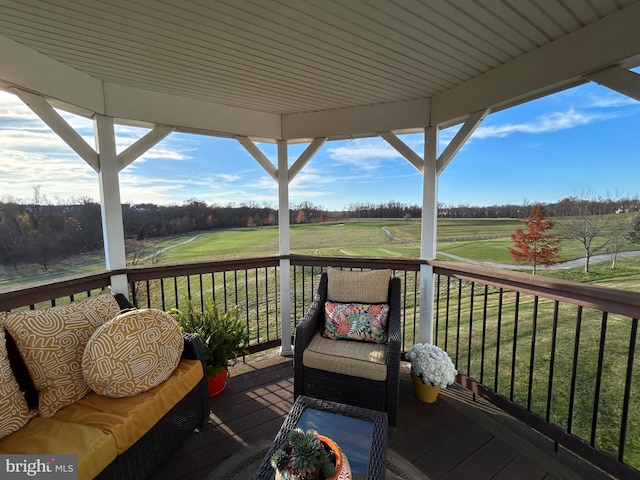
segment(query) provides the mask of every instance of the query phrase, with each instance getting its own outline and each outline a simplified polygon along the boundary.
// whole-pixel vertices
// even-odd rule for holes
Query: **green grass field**
[[[420,257],[420,220],[393,220],[363,220],[332,223],[291,226],[291,253],[326,256],[409,257]],[[244,228],[192,234],[171,240],[172,248],[163,252],[161,261],[168,263],[278,255],[278,227]],[[451,241],[453,237],[468,238],[475,236],[486,237],[492,234],[505,236],[522,226],[522,222],[510,219],[440,219],[438,237],[448,240],[437,244],[438,251],[478,261],[516,265],[508,251],[512,244],[509,238]],[[593,263],[589,274],[585,273],[582,267],[539,272],[541,275],[581,282],[596,283],[626,290],[640,291],[640,257],[618,259],[616,268],[612,270],[610,262]],[[561,257],[566,260],[581,258],[584,252],[576,241],[562,241]],[[446,260],[451,259],[441,255],[437,259]],[[185,244],[192,236],[198,237]],[[391,236],[386,233],[383,227],[387,229]]]
[[[304,225],[292,225],[290,229],[292,253],[326,256],[402,257],[415,258],[420,256],[420,220],[379,219],[371,220],[367,219]],[[243,228],[192,233],[177,237],[151,240],[150,248],[162,251],[160,262],[165,263],[234,259],[278,254],[278,227],[262,227],[258,228]],[[522,221],[513,219],[438,219],[438,251],[478,261],[516,265],[507,249],[512,246],[509,235],[522,226]],[[616,269],[611,269],[608,262],[593,264],[591,274],[586,274],[579,268],[540,272],[541,275],[568,279],[580,282],[595,282],[622,289],[640,291],[640,267],[638,259],[619,259]],[[3,269],[1,277],[0,288],[67,275],[83,273],[104,268],[103,254],[99,252],[94,254],[79,256],[51,266],[48,272],[42,272],[37,266],[21,267],[17,270]],[[578,242],[562,241],[561,257],[566,260],[583,257],[583,252]],[[439,260],[452,260],[446,256],[437,255]]]

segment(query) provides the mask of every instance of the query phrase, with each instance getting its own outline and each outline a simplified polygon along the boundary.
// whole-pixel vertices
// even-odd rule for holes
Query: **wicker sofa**
[[[194,430],[204,425],[209,417],[209,402],[204,365],[204,353],[200,340],[192,335],[182,334],[183,350],[176,355],[177,364],[157,386],[132,396],[116,398],[91,391],[71,403],[43,417],[43,391],[37,389],[27,361],[23,358],[25,350],[12,336],[9,327],[9,313],[0,311],[0,332],[7,341],[0,353],[4,355],[3,382],[6,386],[7,361],[30,410],[26,423],[0,440],[0,454],[78,455],[78,479],[142,479],[149,476]],[[115,295],[116,310],[132,308],[124,296]],[[16,333],[14,324],[14,337],[22,332]]]
[[[383,290],[389,307],[387,325],[387,340],[383,345],[347,340],[337,340],[322,338],[321,332],[325,326],[325,301],[333,300],[329,282],[330,275],[344,275],[331,267],[323,273],[312,305],[296,329],[294,355],[294,398],[301,395],[386,412],[390,426],[394,427],[396,423],[399,388],[400,344],[400,278],[382,278],[382,284],[377,287],[378,292]],[[339,301],[344,301],[352,295],[351,301],[362,301],[362,295],[367,296],[372,290],[373,285],[367,285],[369,272],[363,272],[364,285],[358,285],[360,280],[349,272],[344,273],[349,276],[340,281],[338,289],[352,292],[336,292],[333,296],[346,295]],[[374,370],[383,371],[378,377],[367,375]],[[370,363],[371,358],[376,358],[376,364]]]

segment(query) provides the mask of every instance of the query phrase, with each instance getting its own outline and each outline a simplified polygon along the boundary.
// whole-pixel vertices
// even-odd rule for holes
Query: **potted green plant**
[[[191,299],[187,299],[185,309],[172,308],[167,312],[176,319],[182,331],[196,335],[200,338],[204,349],[206,369],[209,385],[209,396],[217,395],[224,390],[228,376],[228,367],[234,364],[238,356],[248,354],[249,337],[246,324],[239,319],[239,308],[235,306],[225,311],[220,310],[210,298],[202,311]]]
[[[289,431],[288,440],[271,456],[271,463],[276,472],[276,480],[331,480],[339,478],[350,478],[350,468],[347,460],[338,447],[333,441],[311,429],[304,431],[299,428]]]

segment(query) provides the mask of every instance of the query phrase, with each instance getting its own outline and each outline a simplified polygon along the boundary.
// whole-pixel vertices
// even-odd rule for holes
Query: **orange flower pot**
[[[327,437],[319,434],[318,436],[318,440],[327,445],[334,453],[336,460],[336,474],[326,479],[327,480],[352,480],[352,475],[351,468],[347,458],[342,452],[338,446],[334,441]],[[295,479],[297,477],[293,476],[287,469],[286,475],[276,469],[275,474],[275,480]]]
[[[225,389],[227,384],[228,376],[228,371],[225,366],[217,376],[211,377],[207,377],[209,397],[213,397],[222,393]]]

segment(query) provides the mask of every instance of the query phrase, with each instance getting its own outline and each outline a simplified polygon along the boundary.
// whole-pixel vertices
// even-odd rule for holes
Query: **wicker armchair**
[[[316,335],[325,327],[325,306],[328,290],[328,274],[323,272],[317,293],[310,309],[296,328],[294,358],[294,397],[301,395],[387,412],[390,427],[395,426],[399,391],[400,339],[400,278],[394,277],[389,280],[388,297],[389,310],[387,323],[388,333],[388,342],[382,348],[386,365],[386,378],[377,380],[324,370],[324,365],[314,364],[314,368],[305,365],[305,351]],[[364,342],[354,342],[347,340],[328,340],[329,343],[337,342],[343,346],[348,345],[354,350],[362,346]],[[349,358],[344,358],[345,365],[351,363]]]

